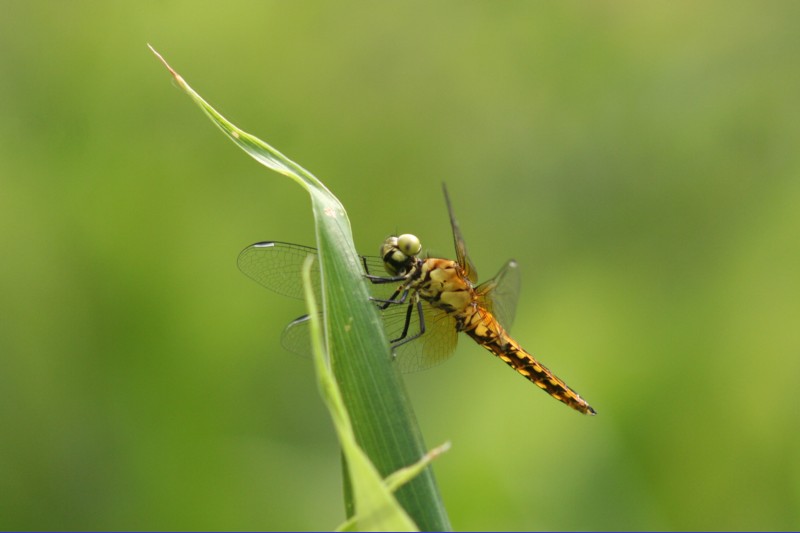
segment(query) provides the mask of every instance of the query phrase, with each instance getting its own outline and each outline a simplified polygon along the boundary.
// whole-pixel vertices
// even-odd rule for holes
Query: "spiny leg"
[[[405,275],[397,276],[392,276],[390,277],[373,275],[369,274],[365,274],[365,277],[371,282],[375,284],[379,284],[392,283],[406,280],[409,277]]]
[[[395,305],[404,304],[406,300],[409,293],[409,289],[402,290],[404,289],[401,285],[388,299],[381,299],[373,297],[370,297],[370,300],[378,304],[379,309],[383,310],[387,309],[391,305]],[[398,299],[396,299],[397,295],[402,291],[402,296]]]
[[[422,300],[418,299],[417,298],[416,303],[417,312],[419,317],[419,331],[415,334],[409,337],[407,336],[414,307],[413,303],[409,303],[405,320],[403,332],[398,338],[391,341],[392,347],[394,349],[408,342],[415,340],[424,334],[426,330],[425,322],[422,304]]]

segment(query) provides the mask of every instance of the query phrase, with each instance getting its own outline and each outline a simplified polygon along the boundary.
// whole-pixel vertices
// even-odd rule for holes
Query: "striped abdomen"
[[[596,414],[595,410],[573,390],[522,348],[507,334],[490,312],[478,306],[461,322],[463,330],[479,344],[497,356],[519,373],[556,399],[585,414]]]

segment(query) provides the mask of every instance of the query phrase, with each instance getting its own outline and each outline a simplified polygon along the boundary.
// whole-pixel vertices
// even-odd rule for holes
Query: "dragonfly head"
[[[399,236],[391,236],[386,239],[381,247],[380,254],[384,262],[384,266],[386,270],[390,275],[395,276],[406,274],[414,263],[421,250],[421,245],[420,241],[416,236],[409,234],[404,234]]]

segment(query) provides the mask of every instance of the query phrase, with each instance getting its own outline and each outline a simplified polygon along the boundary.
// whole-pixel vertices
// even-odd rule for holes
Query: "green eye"
[[[415,256],[421,252],[421,244],[419,239],[415,235],[409,234],[404,234],[397,237],[397,245],[398,249],[408,256]]]

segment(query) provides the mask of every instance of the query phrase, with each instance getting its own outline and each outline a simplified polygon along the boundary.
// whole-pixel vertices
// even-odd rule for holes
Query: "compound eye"
[[[397,236],[391,236],[387,237],[381,246],[379,253],[381,257],[386,257],[386,255],[390,253],[394,250],[398,249],[397,240]]]
[[[421,242],[415,235],[409,234],[404,234],[397,237],[397,248],[406,255],[412,257],[418,255],[421,250]]]
[[[396,249],[390,256],[390,261],[394,264],[400,265],[406,262],[408,258],[404,253]]]

